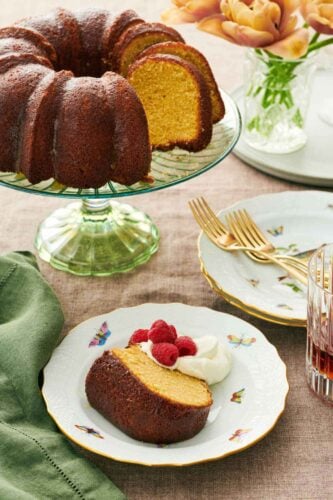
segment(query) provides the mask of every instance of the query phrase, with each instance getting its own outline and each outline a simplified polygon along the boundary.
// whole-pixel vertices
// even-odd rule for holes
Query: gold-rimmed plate
[[[119,461],[150,466],[182,466],[214,460],[239,452],[255,444],[271,431],[284,409],[288,388],[286,369],[275,348],[258,329],[236,317],[201,307],[195,307],[177,303],[173,304],[145,304],[135,307],[117,310],[88,320],[75,328],[56,349],[44,371],[44,383],[42,391],[49,413],[63,433],[78,445],[90,451]],[[160,317],[175,325],[180,333],[196,337],[209,333],[215,336],[232,351],[233,367],[227,378],[220,383],[211,386],[214,402],[204,429],[192,439],[170,445],[143,443],[130,438],[105,419],[89,405],[85,393],[85,378],[94,360],[102,354],[104,350],[116,346],[126,346],[130,335],[135,329],[149,327],[152,322]]]
[[[242,253],[232,253],[223,251],[214,246],[202,232],[198,240],[198,247],[201,270],[212,288],[229,302],[252,315],[276,323],[293,326],[306,326],[306,287],[286,274],[286,272],[272,264],[258,264]],[[219,216],[223,221],[225,213],[242,208],[246,208],[260,228],[272,242],[279,252],[287,255],[308,256],[321,244],[333,242],[333,194],[315,191],[290,191],[265,195],[242,201],[220,212]]]

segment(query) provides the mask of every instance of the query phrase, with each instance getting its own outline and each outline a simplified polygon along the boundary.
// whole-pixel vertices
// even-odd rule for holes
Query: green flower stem
[[[313,36],[311,40],[310,39],[310,44],[308,45],[311,45],[317,41],[320,35],[320,33],[316,32]]]
[[[325,40],[323,40],[317,43],[312,43],[310,44],[307,52],[305,57],[310,53],[313,51],[318,50],[333,43],[333,37]]]
[[[271,133],[274,126],[270,110],[277,106],[282,107],[288,110],[293,109],[294,103],[292,94],[291,83],[296,77],[295,71],[297,67],[301,62],[299,61],[285,61],[280,57],[261,49],[255,49],[256,53],[266,66],[266,71],[264,75],[264,79],[261,85],[255,88],[250,87],[246,95],[254,97],[260,96],[262,109],[267,112],[268,119],[265,118],[266,114],[261,117],[256,115],[247,125],[248,130],[255,130],[261,134],[267,136]],[[292,119],[296,126],[301,128],[303,125],[303,118],[299,109],[296,109]]]

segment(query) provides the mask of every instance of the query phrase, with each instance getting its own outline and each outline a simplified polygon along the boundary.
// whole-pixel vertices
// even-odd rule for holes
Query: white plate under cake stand
[[[304,148],[290,154],[270,154],[259,151],[251,147],[246,143],[242,134],[234,150],[234,154],[245,162],[259,170],[276,177],[303,184],[326,187],[333,187],[333,125],[329,123],[325,117],[325,106],[332,105],[333,73],[333,69],[318,69],[314,76],[313,87],[305,128],[308,140]],[[234,91],[232,95],[240,110],[242,117],[244,114],[243,96],[244,96],[243,86]]]

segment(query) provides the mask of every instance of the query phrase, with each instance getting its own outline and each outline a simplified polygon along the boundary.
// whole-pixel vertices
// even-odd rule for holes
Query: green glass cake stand
[[[130,187],[111,182],[98,189],[75,189],[61,185],[52,179],[33,185],[21,174],[0,173],[0,185],[29,193],[77,199],[66,207],[57,209],[39,225],[35,241],[35,245],[41,258],[56,268],[76,275],[87,276],[109,276],[116,273],[129,271],[146,262],[157,251],[159,243],[159,231],[148,215],[127,204],[117,202],[113,199],[148,193],[169,187],[188,180],[201,174],[216,165],[231,152],[240,135],[241,122],[238,110],[232,99],[224,91],[222,94],[226,108],[225,118],[214,126],[212,141],[206,149],[197,153],[191,153],[177,148],[168,152],[154,151],[151,168],[152,183],[140,182]]]

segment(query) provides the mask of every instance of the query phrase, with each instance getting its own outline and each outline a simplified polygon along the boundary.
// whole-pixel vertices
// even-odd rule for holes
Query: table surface
[[[80,450],[87,458],[99,466],[127,495],[129,499],[229,499],[326,499],[333,495],[332,430],[332,409],[317,399],[307,387],[304,373],[306,330],[275,325],[251,317],[230,305],[212,292],[200,272],[196,246],[198,230],[187,205],[189,199],[204,194],[217,210],[240,200],[260,194],[306,188],[278,180],[258,172],[231,155],[220,165],[194,180],[164,191],[131,198],[130,203],[149,213],[161,230],[160,249],[150,262],[133,273],[110,278],[79,278],[55,270],[40,260],[41,270],[56,292],[62,304],[66,319],[64,334],[77,324],[91,317],[117,308],[136,305],[147,302],[177,302],[206,307],[236,315],[258,327],[277,348],[287,367],[290,390],[285,411],[275,428],[267,437],[250,449],[219,461],[182,468],[151,468],[115,462]],[[0,187],[0,252],[28,249],[33,250],[33,242],[38,223],[53,210],[67,203],[63,200],[31,195]],[[83,6],[108,8],[117,11],[130,7],[135,9],[148,20],[157,20],[161,11],[170,3],[166,0],[123,0],[119,8],[119,2],[112,0],[17,0],[13,2],[1,2],[0,24],[5,25],[24,16],[47,12],[50,8],[61,5],[68,8],[78,8]],[[198,31],[191,25],[178,27],[188,42],[205,53],[222,88],[229,91],[241,84],[243,52],[240,48]]]

